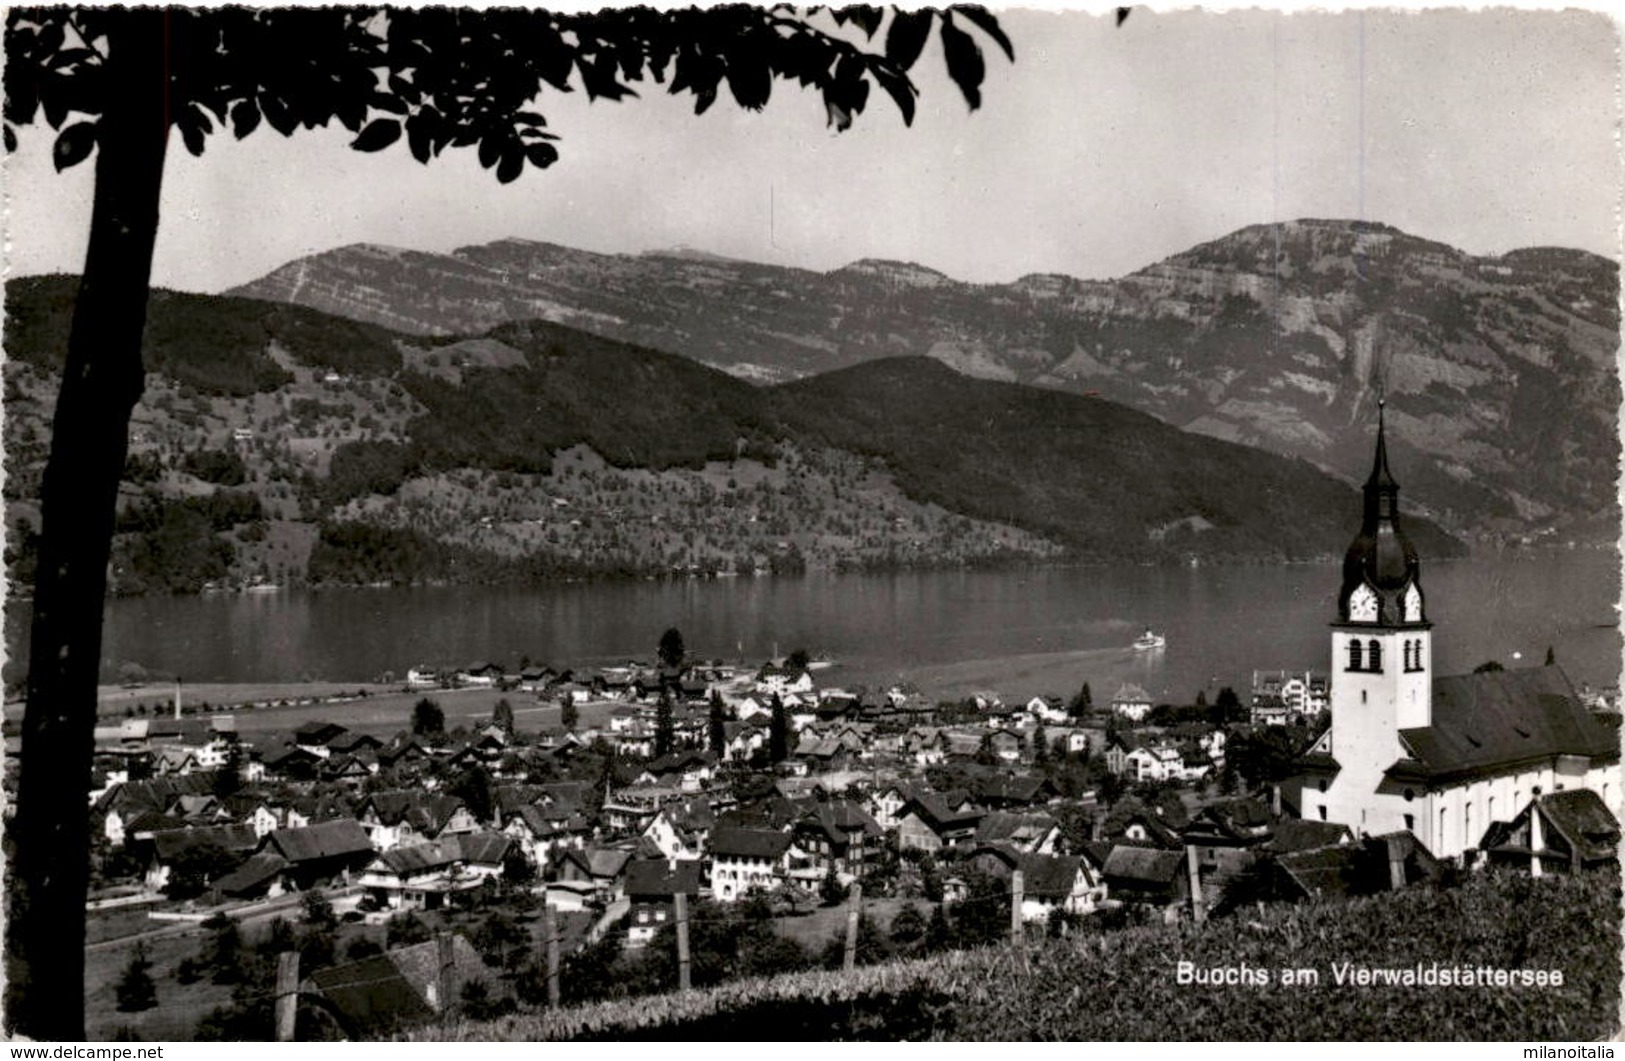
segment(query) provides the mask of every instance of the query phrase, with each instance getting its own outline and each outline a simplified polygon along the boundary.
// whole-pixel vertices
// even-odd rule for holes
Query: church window
[[[1358,671],[1362,669],[1362,645],[1358,638],[1349,640],[1349,654],[1348,671]]]
[[[1323,779],[1317,782],[1317,787],[1320,792],[1325,792],[1327,789],[1327,782]]]
[[[1464,845],[1472,839],[1471,803],[1464,803],[1463,812]]]
[[[1368,644],[1369,655],[1368,664],[1368,669],[1373,672],[1381,672],[1382,668],[1381,655],[1381,643],[1375,639],[1371,639]]]
[[[1361,689],[1361,703],[1364,704],[1367,702],[1367,690]]]
[[[1318,808],[1319,818],[1323,822],[1327,820],[1327,808],[1323,805]]]
[[[1447,812],[1446,808],[1441,808],[1439,812],[1439,830],[1436,842],[1441,850],[1444,846],[1444,840],[1447,824]]]
[[[1415,797],[1414,789],[1408,788],[1404,790],[1403,796],[1406,802],[1414,801]]]

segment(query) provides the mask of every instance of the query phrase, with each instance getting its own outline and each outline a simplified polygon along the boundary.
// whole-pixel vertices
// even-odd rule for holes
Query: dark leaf
[[[194,156],[201,156],[204,150],[204,131],[198,123],[191,121],[177,121],[176,125],[180,132],[186,149]]]
[[[710,108],[717,98],[717,94],[714,88],[696,90],[695,114],[700,115]]]
[[[915,111],[915,99],[918,91],[907,78],[880,67],[874,69],[874,76],[883,89],[892,97],[902,115],[905,125],[911,126]]]
[[[266,121],[271,127],[284,136],[289,136],[297,129],[298,121],[291,109],[279,98],[267,93],[260,97],[260,108]]]
[[[394,119],[375,119],[366,126],[349,146],[360,151],[371,152],[384,149],[399,139],[402,133],[401,123]]]
[[[499,182],[506,184],[515,180],[523,172],[524,156],[517,148],[503,153],[496,169],[496,175]]]
[[[726,70],[729,87],[739,107],[751,110],[760,110],[769,101],[772,85],[772,77],[767,62],[767,56],[759,50],[740,48],[730,53]]]
[[[539,113],[527,111],[523,111],[516,113],[513,117],[513,121],[517,124],[531,126],[546,126],[547,123],[545,117]]]
[[[96,142],[96,126],[94,122],[78,122],[64,129],[58,136],[53,145],[53,160],[56,170],[60,172],[78,164],[88,157]]]
[[[12,126],[8,123],[3,126],[4,149],[9,153],[16,151],[18,145],[16,135]]]
[[[478,156],[481,166],[488,169],[497,164],[502,155],[502,142],[495,136],[487,136],[480,143],[478,149]]]
[[[860,29],[866,37],[873,37],[875,30],[881,28],[881,19],[886,17],[886,13],[879,8],[861,3],[829,13],[835,16],[835,22],[841,26],[850,23]]]
[[[547,143],[532,143],[525,148],[525,156],[535,167],[545,169],[558,160],[559,154],[556,148]]]
[[[253,99],[245,99],[236,104],[231,111],[231,121],[235,137],[240,140],[252,133],[257,127],[261,119],[261,115],[258,107]]]
[[[886,36],[886,57],[903,70],[909,69],[918,58],[928,38],[933,15],[930,11],[904,11],[898,10]]]
[[[942,23],[940,36],[949,75],[958,87],[970,108],[975,111],[981,105],[980,87],[985,71],[984,61],[980,49],[970,36],[957,28],[949,19],[945,18]]]
[[[1013,45],[993,14],[980,5],[956,5],[948,9],[954,14],[965,18],[995,41],[1010,61],[1014,61]]]
[[[398,115],[406,115],[409,109],[406,103],[395,95],[379,91],[372,93],[367,102],[374,109]]]
[[[428,163],[432,155],[432,147],[428,130],[428,123],[420,112],[408,118],[405,124],[409,148],[414,158],[421,163]]]

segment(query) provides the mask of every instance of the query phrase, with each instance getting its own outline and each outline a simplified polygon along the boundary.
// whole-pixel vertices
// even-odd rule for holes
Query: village
[[[1323,729],[1328,682],[1316,674],[1258,673],[1249,706],[1226,688],[1212,704],[1160,705],[1129,683],[1097,705],[1086,680],[1076,693],[1008,705],[991,696],[933,704],[911,689],[849,690],[818,682],[823,667],[802,652],[752,668],[689,659],[677,630],[666,631],[656,660],[579,672],[538,665],[412,666],[406,685],[422,694],[398,733],[385,739],[329,720],[240,741],[233,712],[128,718],[100,729],[91,809],[98,899],[184,925],[299,911],[318,894],[358,929],[390,922],[476,908],[523,890],[534,935],[553,922],[566,952],[608,943],[631,953],[674,925],[677,901],[740,909],[755,902],[789,922],[857,896],[893,929],[929,909],[996,899],[995,923],[1009,924],[1013,879],[1017,919],[1038,935],[1206,915],[1243,875],[1248,899],[1320,896],[1329,885],[1352,894],[1391,886],[1387,849],[1377,857],[1344,826],[1298,820],[1282,786],[1293,758]],[[489,719],[447,731],[437,697],[486,686],[501,694]],[[1437,872],[1424,851],[1405,851],[1416,875]],[[489,970],[497,996],[517,989]]]

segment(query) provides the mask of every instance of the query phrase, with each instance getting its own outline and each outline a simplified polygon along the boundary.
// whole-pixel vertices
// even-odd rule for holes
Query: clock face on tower
[[[1378,615],[1378,600],[1375,592],[1367,585],[1362,584],[1355,589],[1349,597],[1349,620],[1359,622],[1376,622]]]
[[[1413,584],[1408,588],[1404,597],[1403,606],[1404,621],[1415,622],[1422,620],[1422,602],[1418,588]]]

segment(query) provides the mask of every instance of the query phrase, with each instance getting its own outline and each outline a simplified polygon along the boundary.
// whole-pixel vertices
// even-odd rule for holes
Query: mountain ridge
[[[1140,411],[1058,391],[970,378],[926,357],[882,359],[789,384],[760,388],[684,357],[539,320],[505,323],[474,336],[419,338],[282,302],[156,291],[148,313],[146,393],[134,416],[112,583],[120,593],[183,591],[221,585],[527,580],[1047,562],[1124,563],[1315,560],[1339,554],[1359,503],[1353,490],[1305,464],[1183,433]],[[13,575],[25,582],[37,489],[75,280],[56,276],[7,283],[7,493]],[[1460,545],[1417,520],[1432,555],[1457,555]]]
[[[1353,484],[1360,481],[1379,391],[1388,399],[1392,442],[1412,465],[1413,501],[1457,535],[1492,543],[1565,538],[1617,540],[1618,514],[1612,487],[1618,460],[1618,265],[1587,251],[1536,247],[1479,257],[1379,222],[1308,219],[1244,227],[1109,281],[1038,272],[1005,284],[970,284],[915,263],[866,258],[823,273],[741,261],[595,254],[531,242],[498,241],[430,259],[368,260],[337,252],[302,259],[236,291],[420,331],[476,332],[507,319],[542,317],[617,339],[673,351],[757,383],[784,382],[882,357],[927,355],[984,378],[1102,396],[1141,409],[1176,427],[1303,459]]]

